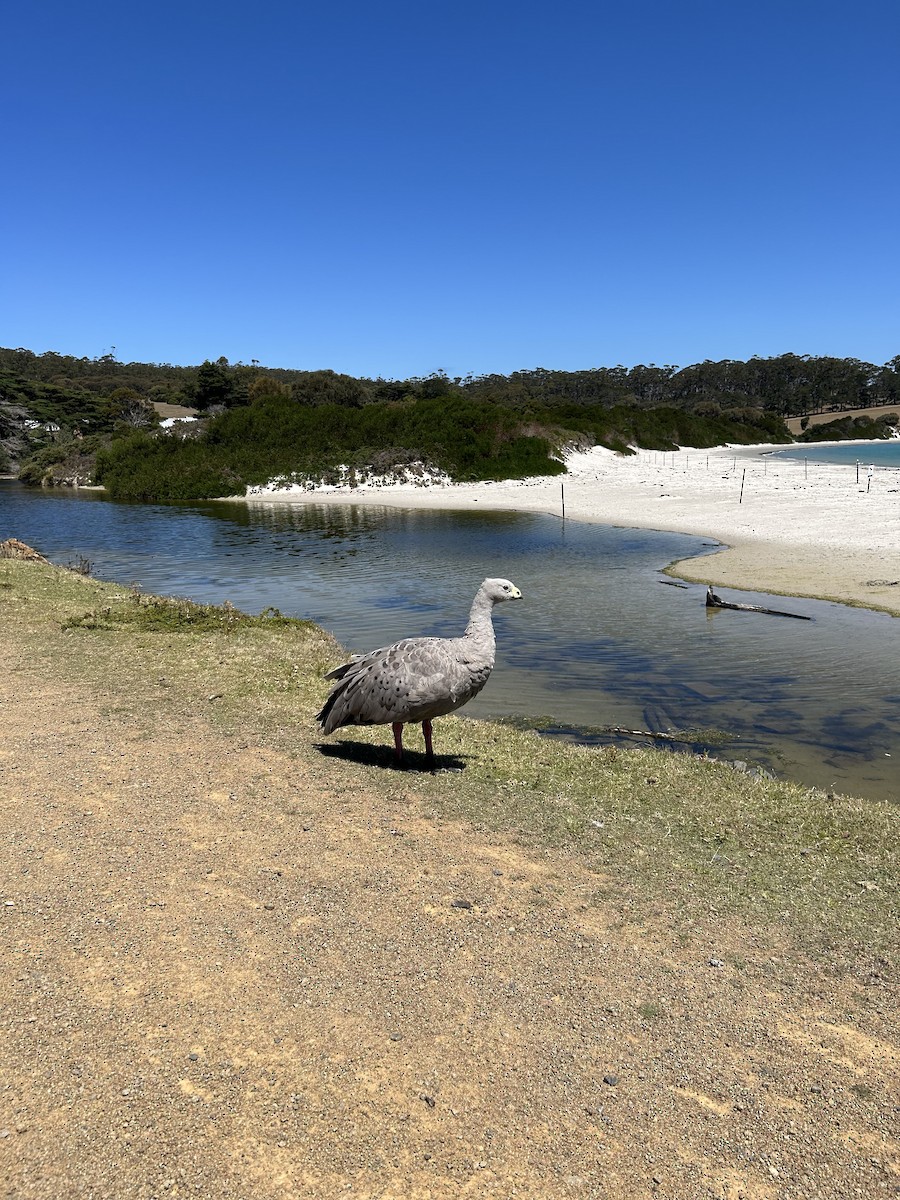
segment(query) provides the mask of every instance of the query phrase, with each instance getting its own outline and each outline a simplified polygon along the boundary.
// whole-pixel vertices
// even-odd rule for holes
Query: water
[[[852,465],[859,462],[861,466],[873,465],[877,468],[889,468],[900,469],[900,438],[886,441],[838,443],[806,446],[797,444],[789,450],[778,451],[772,456],[779,458],[806,459],[810,461],[843,465]]]
[[[465,709],[467,716],[503,716],[592,743],[614,740],[604,728],[700,730],[691,744],[721,757],[756,763],[808,784],[875,798],[897,798],[900,751],[900,687],[896,649],[900,623],[889,616],[822,602],[728,591],[724,598],[808,615],[811,622],[705,608],[702,585],[666,586],[660,570],[672,561],[713,551],[717,545],[692,536],[561,522],[557,517],[520,513],[433,512],[366,507],[266,505],[215,502],[188,506],[118,505],[96,493],[38,492],[0,481],[0,537],[17,536],[63,566],[86,557],[96,577],[207,602],[230,601],[247,612],[276,607],[286,614],[310,618],[333,632],[348,649],[366,650],[407,635],[460,633],[474,592],[485,575],[509,576],[525,593],[525,601],[495,610],[499,662],[486,690]],[[732,735],[724,746],[715,743],[715,730]]]

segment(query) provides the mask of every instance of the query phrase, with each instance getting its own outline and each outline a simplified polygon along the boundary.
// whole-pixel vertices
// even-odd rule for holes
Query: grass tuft
[[[186,599],[144,595],[133,589],[123,604],[108,604],[97,607],[84,614],[66,618],[62,623],[62,629],[108,630],[127,627],[137,631],[167,633],[231,633],[252,628],[290,628],[294,629],[313,628],[311,623],[282,615],[278,609],[268,608],[258,616],[251,616],[239,610],[226,601],[222,606],[200,604]]]

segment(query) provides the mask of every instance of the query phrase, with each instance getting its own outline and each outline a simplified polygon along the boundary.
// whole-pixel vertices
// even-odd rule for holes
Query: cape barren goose
[[[491,616],[494,604],[523,597],[520,589],[506,579],[492,578],[484,580],[473,601],[465,634],[455,638],[423,637],[405,639],[394,644],[354,658],[328,673],[325,678],[337,680],[316,719],[326,735],[343,726],[392,724],[397,762],[403,761],[402,737],[404,724],[421,722],[425,741],[427,766],[433,770],[432,721],[463,706],[483,688],[495,663],[495,637]]]

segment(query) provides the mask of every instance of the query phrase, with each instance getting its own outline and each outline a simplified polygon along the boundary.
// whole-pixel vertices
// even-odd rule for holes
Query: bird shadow
[[[429,766],[425,753],[408,750],[405,746],[403,761],[397,763],[392,747],[378,746],[367,743],[348,740],[334,743],[319,743],[315,747],[323,756],[342,759],[364,765],[400,771],[418,771],[424,773],[433,773],[444,770],[461,771],[465,769],[467,764],[466,760],[456,755],[436,755],[433,768]]]

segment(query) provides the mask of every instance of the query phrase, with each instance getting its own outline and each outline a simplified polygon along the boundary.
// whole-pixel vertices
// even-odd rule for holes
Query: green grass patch
[[[85,629],[96,630],[126,628],[146,632],[169,633],[231,633],[252,628],[290,628],[294,629],[313,628],[310,622],[284,616],[278,609],[269,608],[258,616],[248,615],[227,602],[220,606],[199,604],[187,599],[147,595],[132,590],[127,597],[119,597],[120,602],[98,606],[83,614],[70,616],[62,622],[62,629]]]

